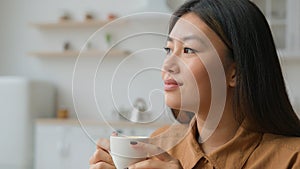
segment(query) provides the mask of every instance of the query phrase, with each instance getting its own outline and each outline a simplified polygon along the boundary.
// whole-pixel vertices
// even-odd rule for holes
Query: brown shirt
[[[165,127],[160,129],[153,133],[152,137],[157,138],[154,144],[155,144],[167,150],[172,156],[180,161],[184,169],[260,169],[300,169],[300,138],[294,137],[289,137],[265,133],[258,133],[249,131],[242,127],[240,127],[235,135],[232,139],[212,153],[207,156],[202,150],[201,145],[197,142],[196,135],[196,124],[191,127],[187,125],[178,125],[169,131],[170,127]],[[187,133],[179,142],[177,139],[182,135],[182,131]],[[190,130],[186,131],[188,127]],[[178,141],[177,144],[174,140]]]

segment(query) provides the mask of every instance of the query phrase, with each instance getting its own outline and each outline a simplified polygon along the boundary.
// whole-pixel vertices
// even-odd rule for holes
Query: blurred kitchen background
[[[162,82],[160,78],[160,69],[164,56],[163,48],[167,32],[169,15],[183,0],[91,0],[87,1],[77,0],[46,0],[42,1],[36,0],[21,1],[13,0],[1,0],[0,5],[0,18],[1,22],[0,33],[0,126],[1,130],[0,151],[0,169],[23,169],[77,169],[88,168],[88,160],[95,148],[95,141],[100,137],[107,137],[114,131],[128,135],[148,135],[158,127],[175,121],[163,102]],[[300,80],[299,76],[300,68],[300,0],[253,0],[265,14],[271,26],[280,57],[283,71],[290,98],[295,109],[300,117]],[[147,124],[128,123],[127,119],[143,122]],[[122,18],[129,15],[133,16]]]

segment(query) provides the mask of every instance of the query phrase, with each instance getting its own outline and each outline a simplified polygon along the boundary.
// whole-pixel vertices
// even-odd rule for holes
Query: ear
[[[227,74],[227,82],[229,87],[235,87],[236,85],[236,64],[234,63],[232,63],[229,67]]]

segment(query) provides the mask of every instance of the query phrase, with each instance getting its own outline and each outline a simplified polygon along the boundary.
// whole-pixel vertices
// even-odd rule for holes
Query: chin
[[[175,97],[170,97],[166,96],[165,98],[165,102],[168,107],[173,109],[187,111],[192,111],[192,110],[189,105],[183,105],[180,99],[180,97],[174,98]]]
[[[181,100],[180,96],[173,96],[170,94],[165,94],[165,102],[167,106],[171,108],[180,110],[182,109]]]
[[[182,103],[181,96],[176,94],[177,93],[165,93],[165,102],[167,106],[173,109],[181,110],[185,111],[194,112],[198,112],[200,103],[198,99],[190,99],[194,97],[185,97],[187,98],[182,100],[184,101]]]

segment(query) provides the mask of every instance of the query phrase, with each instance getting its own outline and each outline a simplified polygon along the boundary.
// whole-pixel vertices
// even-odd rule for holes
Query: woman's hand
[[[90,166],[90,169],[113,169],[117,168],[115,167],[111,156],[109,153],[110,148],[110,144],[109,140],[105,139],[99,139],[97,143],[97,147],[95,152],[94,153],[92,157],[91,156],[89,162]],[[112,135],[116,135],[114,132]]]
[[[180,161],[174,158],[166,152],[160,148],[155,146],[155,145],[139,142],[131,142],[133,148],[137,149],[139,151],[143,151],[148,153],[151,158],[148,159],[134,164],[128,167],[130,169],[145,169],[143,168],[152,169],[165,169],[169,168],[174,169],[183,169],[182,165],[181,165]]]

